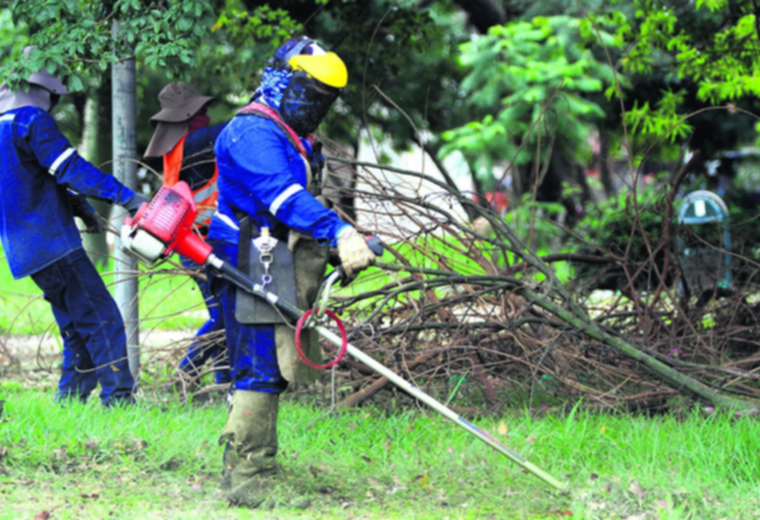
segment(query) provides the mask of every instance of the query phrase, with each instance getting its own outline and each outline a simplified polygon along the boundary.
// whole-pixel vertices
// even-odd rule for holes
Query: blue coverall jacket
[[[101,399],[107,406],[116,401],[131,401],[134,384],[126,359],[126,339],[123,320],[115,303],[98,273],[83,251],[80,235],[74,220],[74,204],[71,192],[121,204],[133,197],[135,193],[110,176],[104,174],[79,156],[59,130],[52,116],[39,107],[27,106],[5,112],[0,117],[0,239],[13,276],[18,279],[29,275],[43,291],[46,300],[50,303],[63,339],[63,365],[57,398],[78,397],[85,400],[99,382],[102,388]]]
[[[272,228],[278,222],[320,241],[335,244],[338,232],[347,225],[333,212],[326,208],[306,190],[307,174],[304,160],[277,125],[268,119],[250,115],[238,115],[230,122],[217,139],[215,147],[219,171],[218,182],[219,193],[217,214],[212,218],[208,239],[214,246],[215,254],[229,262],[236,264],[239,226],[234,210],[245,212],[258,228],[265,226]],[[233,373],[233,381],[235,389],[271,393],[280,393],[288,386],[278,369],[274,338],[274,327],[269,325],[244,326],[235,320],[234,291],[230,284],[222,282],[221,299],[224,313],[228,347]],[[302,140],[310,153],[311,147],[307,140]]]
[[[71,200],[67,188],[79,194],[120,204],[126,203],[135,193],[109,175],[105,175],[88,162],[80,157],[60,131],[51,115],[40,108],[30,106],[12,110],[0,115],[0,228],[0,239],[12,273],[16,279],[30,275],[51,264],[69,253],[82,248],[81,237],[74,220]]]
[[[326,208],[305,189],[307,179],[306,168],[303,158],[289,142],[285,135],[274,122],[253,115],[240,115],[235,117],[218,137],[215,147],[219,171],[218,184],[219,189],[218,212],[212,220],[209,238],[221,240],[234,244],[238,243],[238,222],[235,216],[235,208],[249,215],[257,227],[268,226],[272,228],[278,221],[293,229],[322,241],[327,241],[334,245],[339,230],[346,225],[334,212]],[[311,153],[311,145],[304,139],[304,144]]]

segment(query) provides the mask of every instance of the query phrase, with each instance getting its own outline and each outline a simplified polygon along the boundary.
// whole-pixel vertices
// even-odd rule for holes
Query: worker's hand
[[[104,232],[105,228],[100,217],[96,212],[91,214],[83,215],[77,215],[81,219],[85,226],[84,232],[90,234],[98,234]]]
[[[143,195],[138,193],[134,193],[136,194],[126,202],[123,206],[129,213],[130,217],[134,217],[143,203],[150,203],[149,199]]]
[[[77,197],[79,196],[70,198],[72,207],[73,215],[81,219],[85,226],[84,233],[95,234],[102,233],[104,229],[103,221],[92,206],[88,202],[84,197]]]
[[[358,233],[354,227],[350,226],[345,226],[339,233],[337,238],[338,250],[342,265],[348,277],[352,276],[375,262],[375,255],[367,245],[365,237]]]

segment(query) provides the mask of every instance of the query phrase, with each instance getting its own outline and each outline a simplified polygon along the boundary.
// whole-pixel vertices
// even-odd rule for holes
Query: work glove
[[[123,206],[129,213],[130,217],[134,217],[143,203],[150,203],[149,199],[143,195],[138,193],[134,193],[136,194],[126,202]]]
[[[350,226],[345,226],[338,234],[337,240],[338,246],[338,252],[341,262],[346,274],[349,278],[375,262],[375,255],[367,245],[365,237],[358,233],[354,227]]]
[[[104,232],[104,227],[100,217],[95,210],[84,197],[72,197],[70,200],[72,205],[73,215],[81,219],[85,226],[84,233],[97,234]]]

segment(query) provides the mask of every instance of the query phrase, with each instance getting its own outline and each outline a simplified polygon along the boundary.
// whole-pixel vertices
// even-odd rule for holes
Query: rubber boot
[[[230,472],[230,491],[227,497],[230,504],[254,508],[259,506],[269,495],[276,485],[274,477],[278,472],[278,466],[275,461],[277,450],[277,437],[276,426],[278,411],[279,394],[273,394],[236,390],[233,397],[229,415],[220,440],[220,444],[229,443],[236,457],[225,457],[225,466],[228,461],[236,463]]]
[[[223,455],[223,463],[224,467],[221,480],[221,488],[226,491],[231,490],[232,484],[231,485],[232,472],[237,466],[240,460],[235,449],[230,442],[226,442]]]
[[[223,464],[224,468],[222,473],[221,482],[221,489],[228,492],[231,488],[231,473],[237,465],[239,461],[236,451],[233,446],[229,441],[226,441],[224,446],[223,459]],[[227,412],[229,418],[232,408],[234,392],[233,388],[231,388],[227,391],[226,398],[228,407]]]

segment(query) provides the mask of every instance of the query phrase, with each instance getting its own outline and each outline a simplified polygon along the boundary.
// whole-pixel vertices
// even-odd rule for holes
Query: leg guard
[[[251,507],[257,507],[266,499],[274,487],[275,483],[272,478],[278,471],[278,466],[275,461],[277,450],[277,438],[276,425],[278,413],[279,394],[273,394],[236,390],[233,396],[230,412],[220,440],[220,444],[230,443],[235,457],[225,455],[225,464],[237,462],[236,466],[229,469],[231,492],[227,495],[230,504]]]

